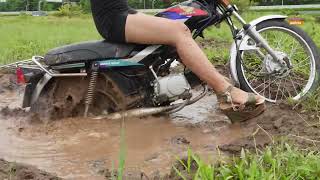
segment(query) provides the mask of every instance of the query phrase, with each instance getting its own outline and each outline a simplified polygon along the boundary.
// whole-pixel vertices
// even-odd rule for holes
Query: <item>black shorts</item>
[[[110,29],[109,36],[108,40],[116,42],[126,42],[125,31],[126,23],[128,14],[135,14],[138,12],[133,9],[129,8],[127,11],[122,12],[118,14],[116,14],[112,17],[111,18],[111,23],[112,25]]]
[[[126,42],[125,31],[126,23],[128,14],[135,14],[138,12],[129,7],[125,10],[119,10],[111,12],[105,17],[104,16],[103,21],[108,23],[102,23],[96,22],[97,20],[95,19],[96,26],[101,36],[107,40],[111,42],[121,43],[125,43]]]

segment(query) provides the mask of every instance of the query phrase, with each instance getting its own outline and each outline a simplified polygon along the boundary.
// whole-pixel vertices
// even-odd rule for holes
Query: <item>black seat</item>
[[[66,63],[93,60],[98,60],[112,58],[121,58],[129,55],[132,51],[136,45],[134,44],[124,44],[112,43],[105,41],[88,41],[90,42],[85,42],[68,45],[56,48],[49,51],[45,56],[45,61],[47,65],[52,65]]]

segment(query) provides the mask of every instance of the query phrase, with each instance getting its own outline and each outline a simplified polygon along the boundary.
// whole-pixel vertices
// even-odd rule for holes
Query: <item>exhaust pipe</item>
[[[115,120],[130,117],[130,118],[135,117],[141,117],[148,116],[161,113],[163,112],[170,111],[178,107],[175,104],[174,106],[170,106],[151,108],[143,108],[128,110],[128,111],[112,113],[112,114],[104,116],[99,116],[92,119],[104,119]]]
[[[168,113],[168,114],[176,112],[182,110],[185,106],[190,105],[198,101],[204,97],[207,94],[208,90],[207,86],[203,85],[204,89],[202,93],[198,96],[191,100],[189,99],[184,102],[181,103],[168,106],[159,107],[147,108],[142,108],[134,109],[126,111],[121,112],[117,112],[104,116],[99,116],[92,118],[95,119],[103,119],[116,120],[129,117],[131,118],[134,117],[140,117],[149,116],[161,113]]]

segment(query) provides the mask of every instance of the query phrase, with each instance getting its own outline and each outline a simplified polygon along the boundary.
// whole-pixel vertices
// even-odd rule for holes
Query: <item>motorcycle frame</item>
[[[279,59],[272,49],[259,33],[255,30],[255,26],[261,22],[273,19],[285,19],[287,16],[276,15],[264,16],[252,21],[248,25],[246,22],[239,14],[236,6],[232,5],[228,0],[219,0],[216,2],[212,0],[209,4],[206,0],[195,0],[206,8],[209,15],[205,20],[202,26],[196,29],[191,29],[194,39],[198,37],[203,37],[203,31],[207,28],[213,25],[218,26],[221,22],[225,21],[228,23],[234,38],[234,42],[231,47],[230,52],[230,62],[231,76],[236,83],[239,82],[236,69],[236,65],[237,57],[239,50],[239,46],[241,46],[241,37],[248,35],[257,42],[259,42],[263,48],[265,48],[275,60],[284,61]],[[38,98],[42,90],[46,85],[52,78],[65,77],[85,76],[89,75],[85,72],[75,73],[64,73],[54,72],[44,66],[39,62],[44,58],[40,56],[34,56],[32,60],[44,73],[43,77],[38,83],[34,91],[31,96],[31,102],[27,102],[26,104],[33,104]],[[139,62],[146,58],[145,54],[150,52],[150,47],[154,51],[160,48],[163,45],[152,45],[145,47],[147,48],[131,58],[125,60]],[[243,28],[239,30],[233,23],[231,19],[232,14],[243,26]],[[219,14],[218,18],[214,15]]]

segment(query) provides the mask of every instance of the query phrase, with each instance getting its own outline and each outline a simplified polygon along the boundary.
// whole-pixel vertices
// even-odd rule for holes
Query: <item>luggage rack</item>
[[[20,67],[22,68],[31,69],[37,69],[41,70],[41,68],[40,68],[33,63],[32,59],[26,59],[28,60],[23,60],[8,64],[4,65],[2,65],[0,66],[0,70],[15,70]]]
[[[5,65],[0,66],[0,70],[15,70],[19,68],[21,68],[31,70],[39,70],[44,72],[50,76],[53,77],[66,77],[83,76],[87,76],[87,73],[83,72],[77,73],[61,73],[54,71],[51,70],[48,66],[43,64],[44,63],[39,63],[45,58],[41,56],[34,56],[30,59],[19,61]]]

